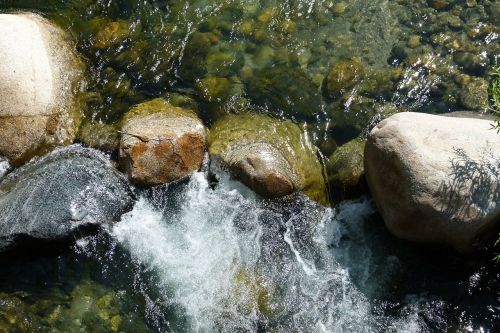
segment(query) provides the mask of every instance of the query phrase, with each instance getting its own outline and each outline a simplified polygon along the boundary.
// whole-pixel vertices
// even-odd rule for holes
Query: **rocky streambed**
[[[489,113],[499,107],[499,4],[495,1],[288,1],[181,1],[19,0],[0,3],[0,202],[0,332],[494,332],[500,329],[499,270],[493,259],[500,226],[500,137]]]

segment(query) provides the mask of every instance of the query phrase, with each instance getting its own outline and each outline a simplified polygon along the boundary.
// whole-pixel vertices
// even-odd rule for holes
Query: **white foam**
[[[5,175],[10,168],[10,165],[8,161],[0,157],[0,179]]]
[[[312,205],[289,215],[258,202],[245,188],[224,179],[215,190],[211,189],[202,173],[198,173],[192,179],[183,195],[180,209],[160,208],[144,198],[140,199],[133,210],[124,216],[114,228],[113,233],[145,267],[158,275],[165,304],[177,308],[188,317],[188,326],[182,329],[189,332],[228,332],[241,331],[256,332],[258,323],[270,324],[277,318],[285,331],[322,332],[378,332],[380,318],[371,313],[371,302],[354,286],[348,267],[342,266],[336,258],[336,250],[328,249],[330,244],[338,245],[344,231],[338,220],[333,218],[333,211]],[[337,217],[359,222],[374,210],[369,202],[344,204]],[[271,315],[263,312],[261,299],[254,294],[267,293]],[[420,323],[413,320],[409,332],[419,331]],[[406,316],[399,322],[393,321],[392,331],[407,321]]]

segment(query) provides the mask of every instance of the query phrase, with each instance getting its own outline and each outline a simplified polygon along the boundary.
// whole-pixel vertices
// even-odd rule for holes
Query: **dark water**
[[[415,247],[397,241],[387,233],[368,200],[344,203],[336,210],[324,209],[300,198],[295,204],[261,202],[245,189],[227,180],[212,190],[201,173],[188,183],[145,193],[134,209],[107,233],[81,240],[70,250],[28,258],[3,261],[0,267],[0,332],[444,332],[500,332],[499,270],[488,260],[482,262],[456,257],[439,249]],[[72,32],[79,51],[87,60],[89,72],[86,119],[78,140],[91,144],[114,132],[113,127],[131,105],[160,96],[179,106],[195,109],[208,126],[223,114],[250,110],[293,120],[306,126],[323,154],[328,157],[337,146],[361,135],[377,121],[400,110],[439,113],[469,109],[486,111],[491,70],[500,56],[499,30],[500,6],[499,1],[418,0],[414,1],[242,0],[208,1],[66,0],[4,0],[0,2],[0,11],[36,10]],[[331,67],[344,70],[348,79],[337,84],[327,78]]]

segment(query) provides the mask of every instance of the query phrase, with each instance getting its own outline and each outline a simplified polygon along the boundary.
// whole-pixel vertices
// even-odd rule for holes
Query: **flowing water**
[[[82,238],[70,250],[52,251],[37,256],[0,259],[0,332],[500,332],[500,284],[498,268],[493,263],[461,258],[437,248],[416,246],[398,241],[387,233],[369,197],[343,202],[332,208],[321,207],[301,196],[266,202],[221,172],[217,181],[202,171],[186,182],[147,190],[136,189],[138,198],[133,210],[123,216],[119,222],[95,236]],[[372,0],[331,1],[327,0],[213,0],[2,0],[0,11],[30,10],[40,12],[72,33],[89,67],[84,124],[78,138],[82,143],[111,151],[118,121],[131,105],[157,97],[196,111],[208,126],[224,114],[252,110],[295,121],[304,127],[327,158],[337,147],[365,133],[376,121],[402,110],[439,113],[469,109],[485,112],[491,69],[500,58],[499,33],[500,3],[488,0]],[[328,87],[325,79],[331,67],[344,65],[355,71],[340,87]],[[0,179],[9,166],[0,160]]]

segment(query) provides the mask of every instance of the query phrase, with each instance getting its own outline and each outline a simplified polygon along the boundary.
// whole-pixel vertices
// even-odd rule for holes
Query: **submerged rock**
[[[110,22],[103,26],[101,30],[96,34],[93,45],[95,48],[102,49],[118,44],[122,42],[130,36],[131,32],[131,28],[130,24],[126,21],[122,20],[117,20],[119,21]]]
[[[339,98],[344,94],[350,91],[354,86],[362,81],[365,75],[365,71],[363,66],[359,61],[348,59],[342,59],[333,64],[323,82],[323,90],[325,95],[330,98],[335,99]]]
[[[0,184],[0,252],[26,241],[51,241],[64,240],[77,233],[93,226],[105,224],[116,220],[133,205],[133,196],[125,178],[112,167],[108,159],[102,154],[94,150],[77,146],[71,146],[54,152],[40,159],[30,163],[10,174]]]
[[[189,176],[200,168],[204,157],[206,142],[206,132],[202,122],[193,111],[173,106],[161,99],[156,99],[138,105],[132,108],[124,117],[122,124],[120,147],[120,153],[121,163],[132,181],[144,185],[151,186],[158,185],[180,180]]]
[[[499,235],[494,230],[500,226],[500,178],[500,135],[491,130],[492,121],[446,117],[407,112],[395,115],[383,121],[374,128],[370,134],[365,148],[365,167],[368,184],[387,227],[395,236],[412,241],[447,244],[462,252],[468,252],[488,245],[487,239]]]
[[[486,109],[488,104],[488,82],[481,78],[473,78],[466,84],[464,84],[460,93],[460,100],[462,104],[467,110],[471,110],[482,111]]]
[[[68,144],[74,140],[79,125],[81,108],[78,94],[84,87],[82,79],[84,68],[83,63],[76,54],[73,42],[67,32],[38,15],[27,13],[18,14],[0,14],[0,85],[0,154],[8,158],[13,165],[20,165],[33,156],[45,153],[56,146]]]
[[[290,121],[279,121],[264,115],[256,114],[241,114],[239,115],[227,115],[214,124],[210,131],[209,144],[209,151],[210,155],[227,167],[235,177],[264,197],[272,198],[284,196],[296,191],[300,191],[322,204],[327,204],[322,166],[318,159],[316,149],[308,140],[306,136],[299,127]]]
[[[340,147],[331,155],[326,164],[329,186],[333,188],[333,197],[340,196],[341,199],[351,198],[358,195],[362,192],[364,185],[364,154],[365,140],[362,138],[358,138],[348,142]]]

